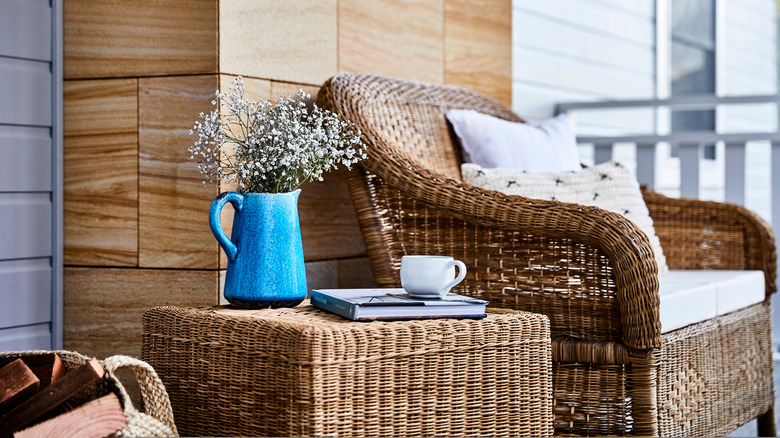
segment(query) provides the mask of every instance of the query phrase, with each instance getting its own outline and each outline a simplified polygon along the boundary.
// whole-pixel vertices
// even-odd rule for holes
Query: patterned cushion
[[[463,180],[470,184],[512,195],[593,206],[623,215],[637,225],[648,237],[658,265],[659,275],[666,275],[668,269],[659,240],[655,233],[652,220],[642,197],[638,183],[630,170],[618,162],[609,162],[578,171],[539,173],[533,173],[501,168],[487,169],[474,164],[462,164]]]

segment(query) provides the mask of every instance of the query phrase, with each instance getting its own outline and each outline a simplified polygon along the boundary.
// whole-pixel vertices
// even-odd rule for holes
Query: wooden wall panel
[[[197,138],[188,134],[200,112],[206,113],[212,109],[211,102],[219,85],[218,75],[174,77],[139,79],[139,266],[146,267],[204,269],[217,269],[219,260],[217,245],[208,225],[208,211],[211,203],[218,192],[216,184],[202,185],[202,176],[187,149]]]
[[[138,136],[137,79],[117,79],[111,80],[67,81],[64,85],[64,259],[66,265],[136,266],[138,262]]]
[[[313,84],[319,84],[337,72],[337,0],[311,0],[289,1],[263,0],[219,0],[219,62],[219,69],[221,73],[240,74],[256,77]]]
[[[444,80],[443,51],[443,1],[387,0],[339,0],[339,71],[372,73],[439,83]]]
[[[271,99],[276,100],[282,95],[288,96],[295,95],[301,88],[305,92],[311,95],[311,100],[315,101],[318,92],[320,88],[320,85],[310,85],[286,82],[272,81],[271,84]]]
[[[142,315],[148,308],[165,305],[198,306],[213,305],[217,303],[218,281],[218,271],[194,271],[146,269],[87,268],[65,268],[64,275],[64,348],[102,359],[115,354],[126,354],[140,358],[141,350]]]
[[[357,257],[359,258],[342,259],[338,261],[338,288],[369,288],[376,287],[376,285],[369,261],[368,257]]]
[[[137,0],[133,1],[113,0],[68,0],[63,3],[64,75],[65,79],[217,73],[217,0]]]
[[[444,41],[445,52],[444,59],[444,83],[465,87],[488,95],[495,98],[509,107],[511,103],[511,91],[512,81],[511,72],[512,4],[511,0],[445,0]]]
[[[347,171],[343,169],[325,174],[322,182],[317,181],[306,183],[301,187],[301,194],[299,200],[299,213],[303,244],[304,256],[307,261],[333,259],[363,255],[366,251],[355,212],[348,192],[346,179]]]

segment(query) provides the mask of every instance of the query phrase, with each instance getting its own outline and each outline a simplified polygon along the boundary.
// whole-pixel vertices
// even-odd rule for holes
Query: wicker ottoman
[[[290,309],[240,310],[223,307],[203,308],[160,307],[145,312],[143,324],[143,358],[157,370],[170,395],[176,423],[182,436],[551,436],[552,432],[551,348],[548,319],[543,315],[513,311],[493,311],[483,320],[442,319],[383,322],[352,322],[306,304]]]

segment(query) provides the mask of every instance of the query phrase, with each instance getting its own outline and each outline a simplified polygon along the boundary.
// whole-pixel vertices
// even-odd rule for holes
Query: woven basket
[[[145,362],[128,356],[115,355],[100,362],[107,374],[108,378],[117,390],[119,398],[124,409],[124,414],[127,421],[127,427],[111,436],[114,437],[161,437],[178,436],[168,395],[162,382],[153,368]],[[131,369],[134,373],[141,391],[145,412],[138,411],[133,405],[124,387],[116,376],[116,371],[125,367]],[[88,362],[90,358],[79,353],[62,350],[54,351],[60,358],[67,372]],[[51,351],[24,351],[22,352],[6,352],[0,353],[0,363],[6,362],[10,359],[23,355],[47,354]],[[97,386],[93,385],[84,392],[77,395],[76,403],[83,402],[95,397],[97,393]]]
[[[290,308],[252,311],[226,308],[161,307],[148,310],[144,315],[143,358],[155,367],[165,381],[180,429],[185,436],[334,436],[351,437],[386,436],[550,436],[552,432],[552,392],[549,322],[544,315],[522,312],[493,310],[482,320],[441,319],[402,321],[353,322],[307,305]]]

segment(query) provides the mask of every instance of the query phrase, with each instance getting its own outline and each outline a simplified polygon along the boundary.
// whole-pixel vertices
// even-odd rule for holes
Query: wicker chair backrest
[[[372,130],[365,133],[368,138],[381,138],[387,146],[403,152],[419,167],[436,171],[449,178],[461,181],[460,167],[461,161],[460,152],[448,129],[445,114],[449,109],[471,109],[508,120],[524,121],[494,99],[469,90],[445,85],[416,82],[363,74],[339,75],[337,82],[332,83],[334,95],[349,97],[341,101],[355,107],[349,113],[359,115],[363,123],[357,121],[362,130]],[[393,151],[381,151],[386,154]]]

